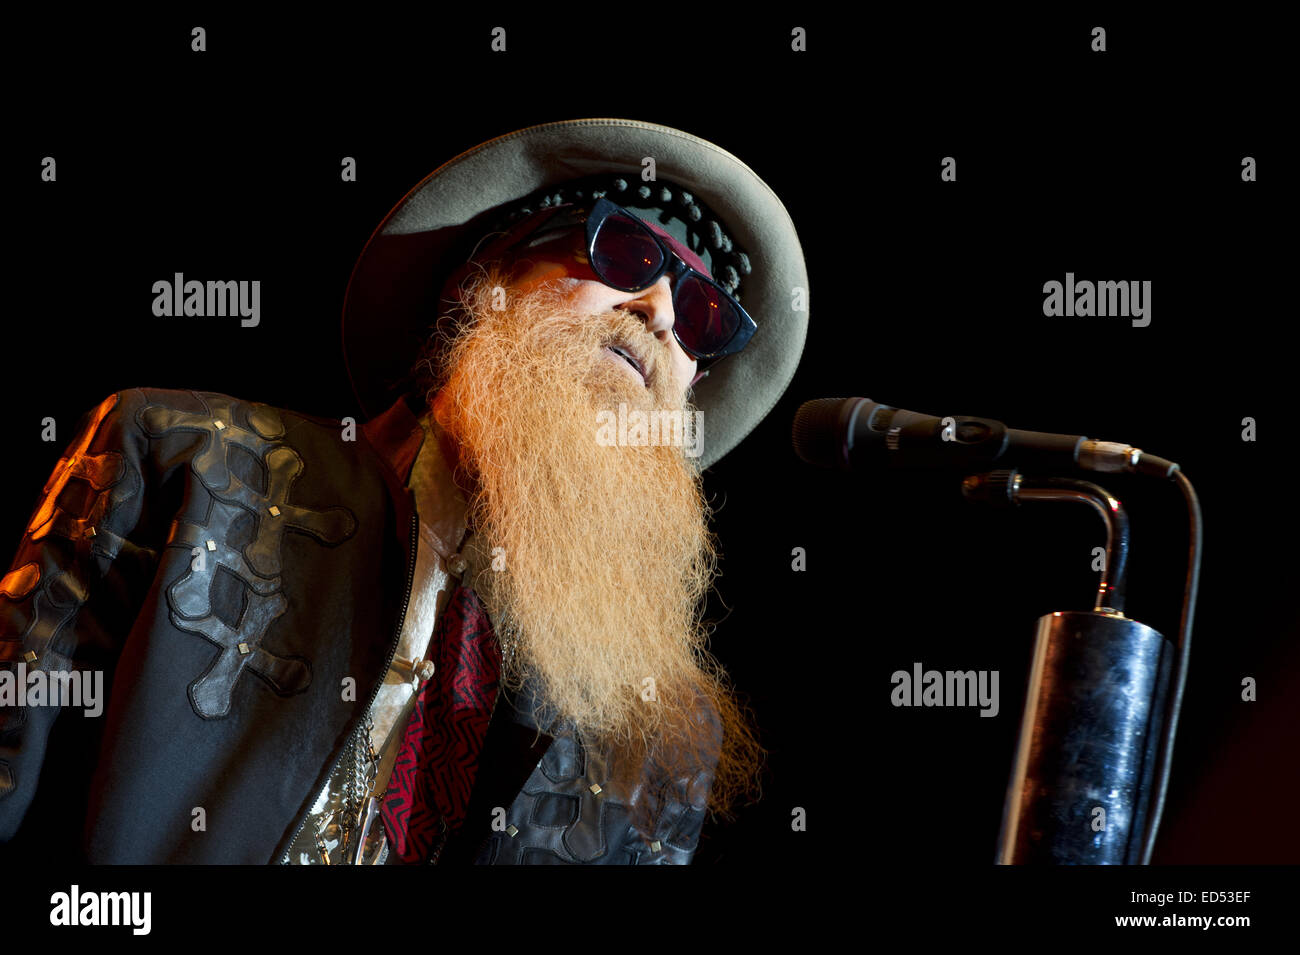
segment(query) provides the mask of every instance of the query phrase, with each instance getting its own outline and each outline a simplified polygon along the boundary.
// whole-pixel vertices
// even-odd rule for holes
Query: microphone
[[[802,403],[794,418],[792,436],[794,451],[807,463],[824,468],[855,470],[874,468],[949,468],[961,470],[987,470],[999,461],[1046,470],[1073,468],[1097,472],[1127,472],[1162,478],[1171,477],[1179,465],[1123,443],[1095,440],[1079,435],[1068,435],[1013,429],[996,420],[962,415],[935,416],[899,409],[860,397],[819,399]]]

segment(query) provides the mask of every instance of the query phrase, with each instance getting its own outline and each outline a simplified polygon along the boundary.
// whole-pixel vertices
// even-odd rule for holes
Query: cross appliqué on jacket
[[[305,467],[299,453],[281,440],[286,430],[276,410],[256,404],[237,416],[236,401],[194,393],[209,411],[204,415],[151,404],[140,411],[139,420],[152,438],[176,431],[194,431],[207,436],[205,447],[191,459],[191,467],[210,496],[209,514],[203,522],[176,520],[169,535],[168,546],[185,546],[195,555],[188,568],[167,590],[172,622],[179,629],[199,635],[221,649],[213,664],[188,687],[191,704],[198,715],[209,720],[229,714],[234,687],[245,669],[251,669],[282,696],[304,691],[312,680],[309,660],[280,656],[262,644],[269,627],[287,608],[280,577],[282,537],[290,528],[332,547],[354,535],[358,524],[351,510],[341,505],[320,509],[290,503],[288,496]],[[237,448],[248,453],[261,472],[260,488],[245,481],[231,468],[231,450]],[[212,604],[215,588],[239,594],[238,620],[223,619]],[[237,521],[245,525],[252,514],[252,538],[238,549],[228,544]]]

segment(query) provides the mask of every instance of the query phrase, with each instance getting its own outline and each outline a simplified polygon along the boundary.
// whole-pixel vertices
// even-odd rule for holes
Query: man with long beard
[[[0,843],[49,854],[51,819],[85,818],[84,834],[63,833],[60,841],[95,862],[682,864],[692,860],[707,808],[721,815],[756,791],[761,752],[753,726],[707,647],[703,604],[716,570],[701,473],[759,423],[793,376],[807,324],[807,277],[790,217],[753,171],[714,145],[669,128],[620,120],[582,120],[527,128],[474,148],[435,171],[388,216],[357,261],[344,310],[344,350],[361,406],[373,415],[355,440],[348,427],[212,393],[128,390],[95,408],[52,476],[10,573],[1,581],[0,660],[41,669],[115,669],[106,721],[75,725],[75,743],[99,756],[91,768],[45,757],[55,713],[36,709],[0,726]],[[662,178],[644,185],[645,157],[653,155]]]
[[[666,441],[612,443],[601,440],[599,420],[640,415],[642,420],[693,421],[684,396],[695,366],[670,335],[673,313],[667,281],[604,311],[585,311],[624,296],[592,279],[556,274],[583,270],[552,252],[553,260],[525,259],[521,279],[485,274],[468,292],[470,321],[443,353],[444,383],[433,399],[434,418],[454,445],[473,492],[471,523],[483,537],[478,550],[500,555],[504,567],[479,583],[492,620],[517,640],[504,674],[506,686],[532,685],[534,701],[554,709],[589,749],[604,752],[611,772],[629,794],[640,783],[688,778],[718,765],[711,789],[715,806],[723,807],[752,783],[757,757],[753,737],[718,668],[704,649],[705,634],[699,616],[711,580],[715,555],[701,483],[677,430],[664,429]],[[498,312],[490,306],[493,289],[510,290],[510,303]],[[655,773],[638,777],[652,756]],[[562,247],[573,245],[569,235],[556,240]]]

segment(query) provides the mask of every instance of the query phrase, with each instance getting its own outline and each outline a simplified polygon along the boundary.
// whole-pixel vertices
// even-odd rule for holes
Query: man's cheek
[[[517,263],[515,267],[517,271],[506,292],[508,301],[529,294],[545,286],[549,286],[568,295],[578,294],[578,281],[570,277],[568,270],[560,263],[540,261],[541,262]]]

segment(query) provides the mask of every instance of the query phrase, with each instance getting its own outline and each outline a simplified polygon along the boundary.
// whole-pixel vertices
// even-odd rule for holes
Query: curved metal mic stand
[[[1086,481],[1056,477],[1034,479],[1006,470],[966,477],[962,491],[968,499],[1003,506],[1042,501],[1087,504],[1099,513],[1108,529],[1105,562],[1093,610],[1053,612],[1039,619],[1017,752],[1006,799],[997,855],[999,864],[1142,864],[1147,863],[1167,779],[1170,720],[1177,717],[1168,707],[1171,674],[1178,647],[1155,630],[1122,614],[1129,543],[1129,524],[1121,503],[1105,489]],[[1152,784],[1158,773],[1160,783],[1153,808]],[[1177,686],[1180,696],[1185,667],[1181,666]]]

